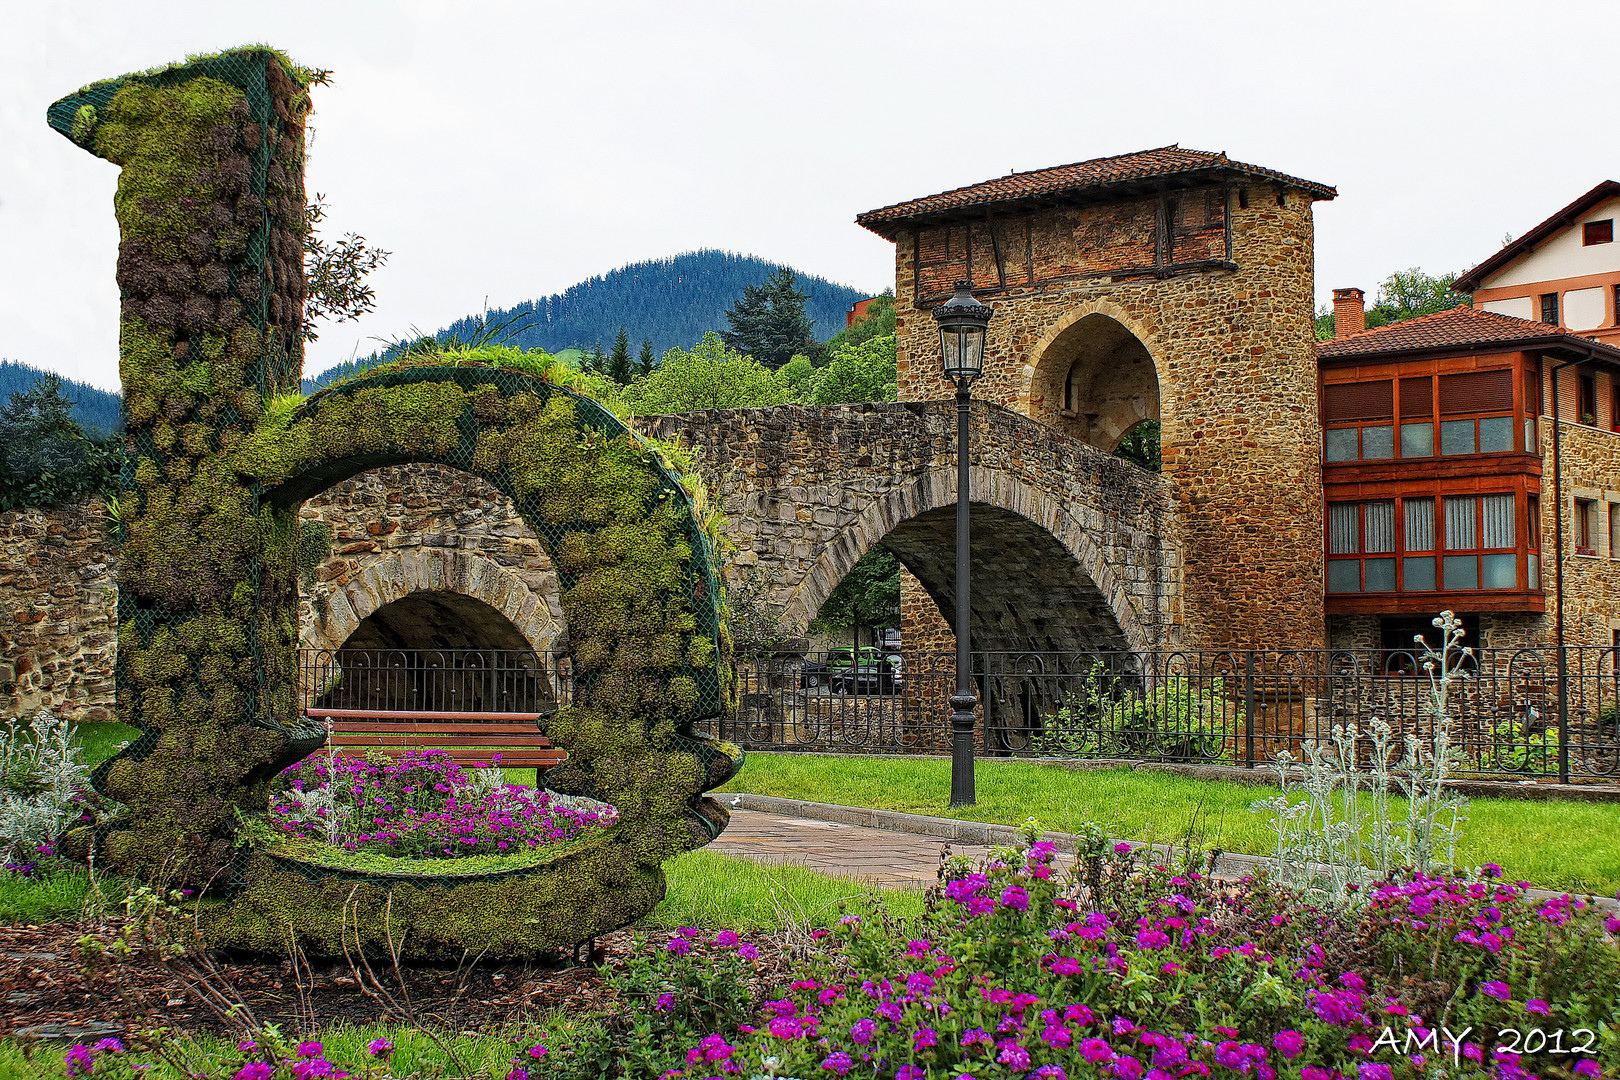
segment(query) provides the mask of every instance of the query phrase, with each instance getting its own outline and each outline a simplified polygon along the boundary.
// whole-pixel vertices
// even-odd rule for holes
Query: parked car
[[[902,660],[898,655],[889,655],[871,663],[863,662],[850,669],[835,671],[830,674],[830,684],[836,693],[898,694],[903,687]]]
[[[799,671],[799,685],[801,689],[816,689],[828,683],[830,674],[828,665],[824,662],[807,659],[801,663]]]

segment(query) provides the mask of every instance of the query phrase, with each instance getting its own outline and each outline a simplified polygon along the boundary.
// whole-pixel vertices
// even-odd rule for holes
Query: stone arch
[[[537,591],[524,576],[485,557],[455,551],[409,550],[385,552],[342,583],[335,580],[318,583],[310,589],[313,617],[301,627],[300,644],[303,648],[338,650],[365,620],[393,603],[415,596],[442,594],[467,597],[480,602],[507,619],[537,656],[548,656],[566,645],[566,632],[554,609],[556,597]]]
[[[1163,355],[1150,333],[1120,305],[1104,300],[1092,300],[1073,307],[1051,325],[1028,354],[1031,359],[1022,370],[1018,402],[1020,412],[1103,451],[1112,452],[1127,433],[1145,420],[1159,420],[1164,404],[1158,357]]]
[[[1053,548],[1065,554],[1080,577],[1069,581],[1077,596],[1101,602],[1111,619],[1119,639],[1108,643],[1136,651],[1153,647],[1152,637],[1130,600],[1126,583],[1120,580],[1082,524],[1056,499],[1013,476],[977,466],[970,471],[974,519],[1003,514],[1028,524],[1051,539]],[[864,554],[889,539],[907,524],[955,513],[956,479],[955,468],[936,468],[871,501],[837,541],[829,544],[785,604],[783,622],[792,633],[802,633],[839,582]],[[918,573],[938,603],[942,591],[955,589]],[[903,563],[916,574],[915,554],[896,550]]]

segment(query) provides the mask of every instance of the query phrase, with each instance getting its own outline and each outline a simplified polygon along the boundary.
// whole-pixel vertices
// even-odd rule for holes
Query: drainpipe
[[[1555,645],[1557,654],[1559,746],[1559,778],[1562,783],[1569,782],[1568,721],[1568,672],[1565,634],[1564,601],[1565,597],[1564,500],[1562,487],[1560,398],[1558,375],[1563,369],[1581,364],[1582,360],[1563,362],[1551,370],[1554,465],[1555,525]],[[1586,361],[1595,359],[1595,351],[1588,347]]]

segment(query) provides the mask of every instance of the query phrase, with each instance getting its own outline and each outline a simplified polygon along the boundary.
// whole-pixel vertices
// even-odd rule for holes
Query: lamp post
[[[993,310],[975,301],[968,282],[956,282],[954,297],[932,311],[940,332],[943,372],[956,388],[957,420],[956,607],[956,690],[950,700],[952,711],[952,771],[950,807],[975,804],[974,743],[975,710],[978,700],[973,683],[970,634],[971,603],[969,513],[970,486],[969,427],[971,381],[982,373],[986,332]]]

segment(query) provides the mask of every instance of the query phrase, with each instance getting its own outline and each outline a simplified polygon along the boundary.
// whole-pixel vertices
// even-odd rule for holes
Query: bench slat
[[[333,725],[333,732],[421,734],[461,737],[465,735],[513,735],[544,738],[534,724],[492,724],[472,723],[451,725],[407,724],[348,722]]]
[[[426,720],[516,722],[536,723],[540,714],[536,713],[407,711],[385,710],[366,710],[323,708],[305,709],[305,715],[313,719],[404,720]]]
[[[408,749],[419,746],[426,748],[441,749],[440,742],[450,746],[489,747],[516,746],[538,748],[547,748],[552,745],[542,737],[528,738],[515,738],[511,736],[474,736],[470,737],[450,736],[439,733],[423,733],[422,737],[407,739],[400,736],[359,734],[351,735],[334,732],[331,745],[372,746],[388,746]]]
[[[566,755],[560,751],[550,752],[501,752],[500,763],[508,767],[533,767],[548,768],[566,761]],[[493,755],[487,753],[448,753],[451,760],[460,763],[492,763]],[[335,751],[339,756],[362,757],[355,748],[336,747]],[[389,753],[389,748],[370,748],[391,757],[402,756]]]

